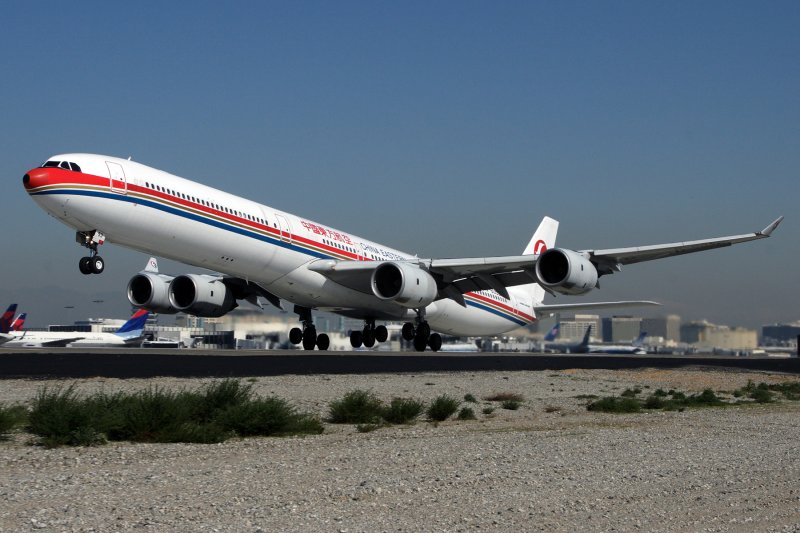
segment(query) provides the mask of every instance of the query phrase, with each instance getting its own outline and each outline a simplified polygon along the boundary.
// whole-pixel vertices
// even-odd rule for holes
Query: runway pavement
[[[130,349],[0,349],[0,379],[23,378],[43,379],[101,377],[126,378],[144,378],[160,376],[185,377],[233,377],[317,374],[357,374],[390,373],[561,370],[571,368],[596,369],[673,368],[692,366],[745,369],[800,374],[800,358],[630,355],[588,355],[509,353],[451,353],[441,354],[409,352],[307,352],[300,350],[259,351],[160,350]]]

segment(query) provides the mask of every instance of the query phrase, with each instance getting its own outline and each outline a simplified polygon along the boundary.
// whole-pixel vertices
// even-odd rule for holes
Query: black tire
[[[91,257],[82,257],[79,262],[79,269],[82,274],[87,275],[92,273],[91,266]]]
[[[380,343],[386,342],[388,339],[388,329],[383,325],[378,325],[374,330],[375,340]]]
[[[328,350],[330,344],[330,340],[328,335],[323,333],[318,335],[317,340],[317,346],[319,350],[324,351]]]
[[[426,348],[427,344],[427,337],[424,337],[418,334],[414,338],[414,342],[413,340],[415,350],[419,352],[424,352]]]
[[[290,343],[296,345],[301,343],[303,339],[303,331],[299,328],[292,328],[289,333],[289,339]]]
[[[355,330],[350,332],[350,343],[353,348],[359,348],[362,346],[363,342],[362,336],[362,332],[358,330]]]
[[[405,323],[402,327],[401,333],[404,340],[409,341],[413,341],[415,334],[414,327],[412,323]]]
[[[104,270],[104,260],[100,256],[96,256],[93,258],[91,258],[90,263],[91,272],[94,274],[101,274]]]
[[[424,321],[418,326],[417,331],[417,336],[421,335],[422,336],[427,340],[431,333],[431,329],[429,325],[426,321]]]
[[[372,348],[375,344],[376,339],[374,330],[366,328],[362,331],[363,345],[368,348]]]
[[[428,344],[433,352],[438,352],[442,345],[442,338],[438,333],[434,333],[430,335],[428,340]]]
[[[302,345],[303,345],[304,350],[313,350],[316,344],[317,337],[314,334],[313,336],[309,335],[308,336],[304,334]]]

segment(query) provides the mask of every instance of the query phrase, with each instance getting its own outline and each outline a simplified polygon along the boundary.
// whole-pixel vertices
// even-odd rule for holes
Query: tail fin
[[[549,342],[554,341],[557,336],[558,336],[560,329],[560,323],[556,323],[550,331],[545,335],[544,340],[545,341]]]
[[[536,230],[528,244],[523,251],[523,255],[538,255],[551,248],[555,247],[556,238],[559,224],[557,220],[545,216]],[[536,283],[521,286],[532,295],[534,303],[542,303],[545,293],[544,289]]]
[[[130,319],[117,330],[115,334],[122,337],[131,337],[140,336],[143,332],[146,321],[149,315],[149,311],[142,309],[133,314]]]
[[[13,322],[10,327],[10,331],[21,331],[24,325],[26,319],[27,313],[21,313]]]
[[[10,330],[12,321],[16,312],[17,308],[17,304],[15,303],[10,305],[6,311],[0,317],[0,333],[8,333]]]
[[[647,333],[646,331],[642,331],[638,337],[632,342],[632,346],[636,347],[640,347],[643,345],[645,337],[646,337]]]
[[[588,326],[583,339],[579,345],[580,348],[584,348],[588,349],[589,341],[591,334],[592,328],[591,324],[590,326]]]

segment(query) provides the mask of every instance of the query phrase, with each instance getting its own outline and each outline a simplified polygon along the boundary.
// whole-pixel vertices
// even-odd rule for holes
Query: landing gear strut
[[[301,344],[305,350],[312,350],[316,347],[323,351],[328,350],[330,343],[329,335],[323,333],[318,335],[312,319],[310,308],[295,306],[294,311],[298,314],[304,329],[296,328],[292,328],[289,333],[289,341],[294,345]]]
[[[424,308],[417,312],[418,315],[414,323],[409,322],[404,324],[401,331],[403,338],[407,341],[412,342],[416,351],[425,351],[426,347],[430,347],[431,350],[435,352],[441,348],[442,344],[441,336],[437,333],[432,333],[429,325],[424,316]]]
[[[366,319],[363,331],[355,330],[350,333],[350,343],[353,348],[358,348],[362,346],[369,348],[372,348],[376,342],[381,343],[388,340],[388,331],[386,327],[382,325],[376,326],[374,319]]]
[[[97,250],[99,245],[103,244],[105,237],[101,232],[94,230],[93,231],[83,232],[80,231],[76,233],[76,241],[81,245],[89,249],[90,256],[81,258],[79,262],[79,269],[81,273],[85,275],[92,274],[99,274],[103,272],[104,268],[104,260],[98,254]]]

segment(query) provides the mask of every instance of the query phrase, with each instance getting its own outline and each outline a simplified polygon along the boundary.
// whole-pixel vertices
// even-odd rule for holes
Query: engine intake
[[[169,286],[174,277],[150,272],[142,272],[132,277],[128,283],[127,292],[128,299],[132,305],[139,308],[143,308],[155,313],[165,313],[170,314],[178,312],[171,304],[169,296]]]
[[[172,306],[178,311],[201,317],[220,317],[237,307],[236,299],[224,283],[217,278],[194,274],[188,274],[175,277],[169,285],[169,300]]]
[[[545,287],[562,294],[577,295],[588,293],[597,286],[598,274],[596,267],[584,256],[574,251],[566,249],[553,248],[546,251],[539,258],[536,264],[536,273],[540,283]]]
[[[377,297],[383,300],[391,300],[405,307],[415,309],[427,306],[435,300],[438,294],[438,288],[435,280],[428,272],[412,264],[400,262],[386,262],[379,265],[372,274],[371,285],[373,292]]]

